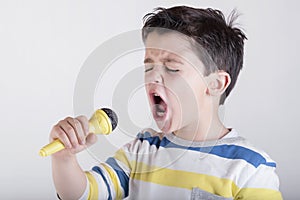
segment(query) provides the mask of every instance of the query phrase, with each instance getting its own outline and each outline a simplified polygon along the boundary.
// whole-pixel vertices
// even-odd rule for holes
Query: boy
[[[145,78],[146,90],[154,119],[162,132],[158,133],[150,129],[142,131],[135,140],[125,145],[112,157],[87,172],[83,171],[77,162],[75,154],[96,142],[96,135],[88,133],[88,122],[86,117],[82,116],[75,118],[68,117],[54,126],[50,134],[51,140],[60,139],[67,148],[52,155],[53,178],[59,197],[63,199],[119,199],[127,197],[131,199],[276,199],[282,199],[279,189],[279,181],[275,171],[276,164],[263,152],[250,145],[246,140],[238,136],[235,130],[224,126],[218,116],[218,108],[225,100],[234,86],[243,63],[243,48],[246,37],[242,31],[232,27],[234,16],[227,25],[222,14],[219,10],[207,9],[197,9],[183,6],[179,6],[167,9],[159,8],[156,12],[145,15],[145,22],[142,32],[146,49],[144,62],[145,66]]]

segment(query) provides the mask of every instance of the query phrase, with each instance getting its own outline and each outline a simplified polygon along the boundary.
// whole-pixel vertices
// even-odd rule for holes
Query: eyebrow
[[[145,58],[144,62],[145,64],[150,63],[154,63],[154,61],[150,58]]]
[[[161,61],[166,62],[173,62],[181,64],[183,64],[180,60],[172,58],[166,58]],[[154,60],[150,58],[145,58],[144,62],[145,64],[150,63],[154,63]]]

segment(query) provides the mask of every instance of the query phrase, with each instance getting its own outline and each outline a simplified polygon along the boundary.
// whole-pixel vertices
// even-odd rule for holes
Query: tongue
[[[161,100],[160,104],[155,104],[156,114],[158,117],[163,117],[165,115],[166,109],[166,104],[162,101]]]
[[[160,104],[156,104],[156,108],[157,112],[165,112],[165,110],[164,106]]]

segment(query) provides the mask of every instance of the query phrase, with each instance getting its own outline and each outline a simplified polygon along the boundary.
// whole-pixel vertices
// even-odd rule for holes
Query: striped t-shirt
[[[86,190],[80,199],[141,199],[145,200],[150,199],[214,199],[219,200],[230,199],[273,200],[282,199],[279,189],[279,182],[278,177],[275,172],[276,164],[266,153],[254,147],[243,138],[238,136],[236,131],[233,129],[224,137],[216,141],[194,142],[181,139],[172,134],[165,134],[154,132],[151,128],[138,134],[136,139],[120,148],[113,157],[108,158],[106,162],[92,168],[92,170],[86,172],[88,184]]]

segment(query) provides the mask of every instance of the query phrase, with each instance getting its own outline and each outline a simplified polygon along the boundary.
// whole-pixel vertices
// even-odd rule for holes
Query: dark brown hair
[[[146,40],[148,34],[154,30],[156,30],[151,28],[162,28],[177,31],[189,37],[205,49],[217,67],[218,70],[222,70],[230,74],[231,80],[230,84],[220,99],[220,104],[223,104],[225,100],[233,88],[237,80],[239,73],[243,66],[244,40],[247,39],[244,33],[238,28],[232,26],[238,16],[234,10],[230,15],[227,24],[223,14],[221,11],[209,8],[205,9],[195,8],[184,6],[175,6],[177,7],[165,8],[158,8],[152,13],[145,15],[144,20],[144,25],[142,30],[143,40]],[[206,66],[206,70],[205,75],[209,75],[212,71]]]

